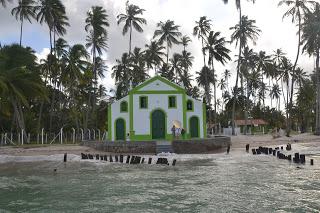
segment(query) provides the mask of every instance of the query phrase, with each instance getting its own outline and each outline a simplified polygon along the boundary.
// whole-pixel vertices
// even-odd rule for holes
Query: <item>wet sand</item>
[[[304,134],[294,135],[290,137],[283,136],[279,138],[273,139],[272,135],[256,135],[244,136],[246,135],[231,136],[232,149],[244,149],[246,144],[250,144],[250,148],[252,147],[267,146],[284,145],[288,143],[295,144],[302,144],[305,146],[320,146],[320,136],[317,136],[307,133]],[[37,145],[25,145],[21,147],[15,146],[8,146],[0,147],[0,155],[19,156],[26,156],[49,155],[63,154],[65,153],[78,155],[82,152],[87,153],[98,153],[100,152],[92,148],[87,147],[78,145],[47,145],[43,146]],[[100,153],[105,153],[104,151]]]

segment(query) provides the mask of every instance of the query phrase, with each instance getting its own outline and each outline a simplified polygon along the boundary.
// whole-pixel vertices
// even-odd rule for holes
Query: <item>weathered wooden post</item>
[[[304,155],[300,155],[300,163],[305,164],[305,155],[303,154]]]
[[[175,166],[176,162],[176,159],[174,159],[172,163],[172,166]]]
[[[112,155],[108,156],[110,157],[110,162],[114,162],[113,161]]]
[[[310,165],[314,165],[314,160],[312,159],[310,159]]]
[[[64,160],[62,161],[67,162],[67,153],[65,153],[64,156]]]
[[[252,154],[255,155],[256,155],[256,149],[252,149]]]
[[[249,144],[246,144],[246,152],[249,152]]]
[[[119,156],[115,155],[115,162],[118,162],[118,157]]]
[[[126,164],[129,164],[130,160],[130,155],[128,155],[126,159]]]
[[[123,163],[123,155],[120,155],[120,163]]]
[[[149,158],[148,160],[148,164],[151,164],[152,162],[152,158]]]

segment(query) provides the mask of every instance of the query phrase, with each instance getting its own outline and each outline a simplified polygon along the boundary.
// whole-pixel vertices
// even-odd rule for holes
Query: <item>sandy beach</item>
[[[287,137],[283,136],[279,138],[273,139],[271,135],[253,135],[247,136],[243,135],[233,136],[231,137],[232,145],[231,149],[244,149],[246,144],[250,144],[250,148],[252,147],[267,146],[284,145],[288,143],[295,144],[302,144],[305,146],[320,146],[320,137],[307,133],[304,134],[294,135],[291,137]],[[81,152],[86,153],[99,153],[99,151],[93,149],[88,147],[77,145],[55,145],[47,146],[49,145],[40,146],[26,145],[22,147],[12,146],[8,146],[0,147],[0,155],[15,156],[23,156],[54,155],[67,153],[69,154],[80,155]]]

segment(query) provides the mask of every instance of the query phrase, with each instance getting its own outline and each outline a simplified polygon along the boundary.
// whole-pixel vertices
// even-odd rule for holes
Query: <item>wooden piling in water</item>
[[[130,155],[128,155],[126,159],[126,164],[129,164],[130,160]]]
[[[62,161],[67,162],[67,153],[65,153],[64,156],[64,160]]]
[[[176,162],[176,159],[174,159],[172,163],[172,166],[175,166]]]

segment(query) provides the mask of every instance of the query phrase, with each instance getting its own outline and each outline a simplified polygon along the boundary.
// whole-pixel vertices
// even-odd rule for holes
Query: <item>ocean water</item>
[[[306,165],[299,165],[265,155],[255,156],[246,153],[242,150],[232,151],[228,156],[224,153],[212,155],[189,155],[169,156],[170,160],[177,159],[177,166],[143,165],[129,165],[117,163],[108,163],[96,161],[83,161],[77,156],[69,154],[67,164],[62,163],[62,155],[50,156],[49,161],[44,161],[45,156],[33,157],[20,157],[0,156],[0,208],[0,212],[320,212],[320,157],[314,147],[307,147],[305,152],[309,151]],[[309,166],[310,158],[314,158],[315,166]],[[53,171],[56,167],[57,171]]]

